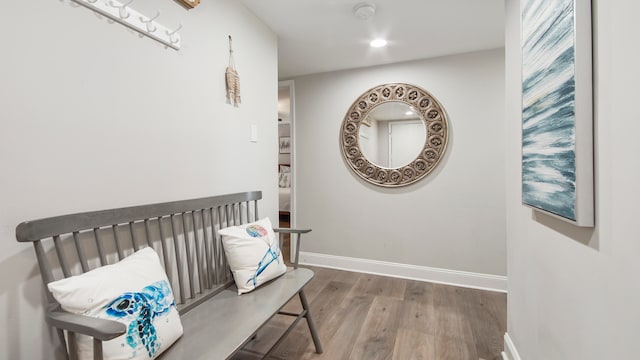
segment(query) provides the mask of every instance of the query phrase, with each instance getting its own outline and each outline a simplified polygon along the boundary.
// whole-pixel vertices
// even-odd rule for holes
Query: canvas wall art
[[[594,226],[593,196],[593,144],[591,32],[591,0],[521,0],[522,20],[522,179],[522,201],[526,205],[580,226]]]
[[[291,138],[288,136],[281,136],[283,137],[279,137],[279,153],[282,154],[287,154],[291,153]]]

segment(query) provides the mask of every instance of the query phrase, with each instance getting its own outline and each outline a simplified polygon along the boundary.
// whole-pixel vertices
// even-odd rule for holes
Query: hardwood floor
[[[444,285],[322,268],[313,268],[316,277],[306,286],[306,292],[324,350],[324,354],[316,354],[306,323],[303,319],[274,352],[269,359],[388,359],[397,360],[414,359],[437,360],[499,360],[503,349],[503,335],[506,330],[506,294]],[[276,315],[234,359],[239,360],[255,359],[266,352],[290,321],[289,317]],[[297,296],[284,309],[290,311],[299,311],[301,307]]]

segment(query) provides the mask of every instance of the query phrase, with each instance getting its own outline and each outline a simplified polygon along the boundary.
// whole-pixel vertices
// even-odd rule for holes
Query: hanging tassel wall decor
[[[229,34],[229,53],[230,51],[229,63],[225,74],[226,82],[227,98],[230,104],[232,104],[237,107],[238,107],[241,102],[240,89],[240,81],[239,76],[235,68],[233,53],[232,43],[232,39]]]
[[[200,4],[200,0],[178,0],[180,3],[184,5],[188,8],[193,8],[199,5]]]

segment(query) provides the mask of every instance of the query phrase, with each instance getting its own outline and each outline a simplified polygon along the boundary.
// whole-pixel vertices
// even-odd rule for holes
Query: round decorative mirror
[[[373,184],[386,187],[395,187],[409,185],[428,175],[437,165],[444,154],[448,138],[448,122],[446,113],[440,103],[427,91],[417,86],[403,83],[390,83],[374,87],[365,92],[351,105],[344,118],[341,129],[341,145],[344,158],[354,172],[363,179]]]

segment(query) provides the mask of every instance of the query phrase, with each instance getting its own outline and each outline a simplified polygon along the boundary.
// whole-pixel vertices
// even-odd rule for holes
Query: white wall
[[[519,0],[506,0],[506,87],[507,221],[509,294],[508,309],[508,333],[523,360],[569,360],[638,359],[638,335],[640,331],[640,289],[638,278],[640,271],[640,233],[637,220],[640,176],[637,157],[640,150],[636,84],[640,81],[640,71],[637,65],[640,50],[637,45],[640,31],[636,16],[640,11],[640,2],[628,0],[594,0],[594,38],[596,198],[596,228],[582,229],[543,215],[538,215],[521,205],[520,172],[520,77]]]
[[[42,311],[43,290],[31,246],[15,242],[14,230],[19,221],[67,213],[252,190],[264,190],[261,215],[276,216],[277,206],[277,43],[276,36],[236,0],[203,1],[197,8],[187,11],[175,1],[138,0],[131,6],[149,16],[161,11],[158,21],[170,27],[184,26],[182,32],[183,48],[176,52],[117,23],[112,23],[69,0],[52,1],[34,0],[30,1],[3,1],[0,6],[0,32],[3,36],[0,64],[0,319],[0,359],[43,359],[52,357],[49,333],[45,326]],[[242,84],[242,105],[236,108],[225,103],[224,73],[228,60],[228,34],[233,35],[236,64]],[[258,125],[259,143],[250,143],[250,124]]]
[[[501,49],[399,64],[322,74],[295,78],[295,94],[297,150],[296,154],[297,194],[297,226],[314,228],[301,248],[304,252],[498,275],[506,275],[505,235],[504,122],[503,53]],[[340,126],[346,111],[358,96],[371,87],[388,82],[404,82],[416,84],[431,92],[443,105],[449,115],[451,140],[444,159],[433,173],[416,184],[404,188],[388,189],[369,184],[354,175],[342,158],[339,142]]]

